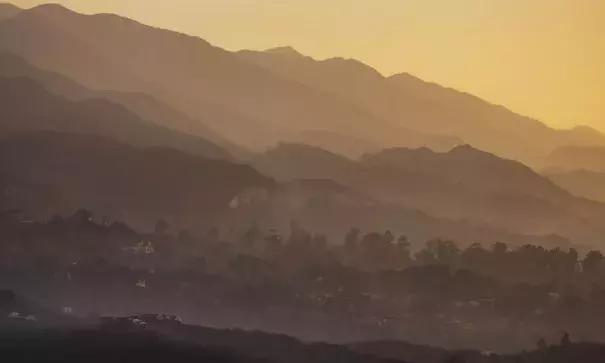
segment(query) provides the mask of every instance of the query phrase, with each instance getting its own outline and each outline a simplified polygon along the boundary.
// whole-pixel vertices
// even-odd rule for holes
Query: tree
[[[258,241],[261,239],[262,235],[261,231],[255,223],[250,228],[242,237],[242,243],[243,251],[248,253],[252,253],[256,251]]]
[[[91,221],[93,216],[92,212],[86,209],[79,209],[72,217],[75,222],[80,223],[87,223]]]
[[[591,274],[597,272],[600,266],[603,262],[604,258],[603,254],[599,251],[590,251],[586,256],[582,262],[582,267],[584,272]]]
[[[395,252],[394,261],[396,268],[402,268],[408,265],[411,260],[411,251],[410,249],[411,245],[407,237],[402,235],[397,240],[395,244]]]
[[[541,350],[547,349],[548,346],[544,338],[540,338],[536,344],[538,349]]]
[[[434,239],[427,242],[425,248],[417,254],[417,259],[423,263],[428,264],[435,264],[433,263],[443,264],[451,266],[457,264],[460,256],[460,251],[457,245],[453,241],[438,239]]]
[[[191,233],[187,230],[182,230],[180,231],[179,231],[177,239],[179,243],[180,243],[184,244],[189,243],[192,241],[192,237]]]
[[[220,231],[218,227],[214,226],[213,225],[206,233],[206,238],[208,243],[218,243],[220,238]]]
[[[462,260],[465,267],[473,270],[478,271],[485,272],[485,266],[490,262],[489,256],[489,252],[485,250],[481,244],[477,243],[474,243],[467,248],[467,249],[463,251],[462,256]]]
[[[348,251],[357,251],[358,246],[359,242],[359,236],[361,232],[360,230],[356,228],[352,228],[347,234],[345,237],[345,249]]]
[[[496,242],[493,247],[493,252],[497,254],[502,254],[507,253],[509,249],[507,244],[502,242]]]
[[[571,340],[569,335],[568,332],[565,331],[563,336],[561,339],[561,346],[566,347],[570,345],[571,345]]]
[[[169,229],[169,224],[163,219],[161,219],[157,221],[155,227],[155,233],[158,235],[163,235],[167,233]]]
[[[375,232],[366,234],[362,239],[360,243],[362,264],[365,269],[373,270],[386,269],[390,268],[390,262],[394,252],[393,237],[391,233],[387,231],[387,233],[381,234]]]
[[[49,224],[54,225],[59,225],[63,224],[63,220],[64,221],[62,216],[58,214],[54,214],[51,218],[50,217]]]
[[[277,233],[277,231],[271,231],[271,234],[265,238],[265,255],[270,258],[276,258],[280,256],[283,250],[282,236]]]

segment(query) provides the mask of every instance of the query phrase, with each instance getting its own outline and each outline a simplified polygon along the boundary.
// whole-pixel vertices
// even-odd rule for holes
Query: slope
[[[545,172],[544,174],[558,186],[569,191],[573,194],[577,196],[586,198],[605,203],[605,172],[601,172],[589,170],[580,170],[562,171],[555,171]]]
[[[201,138],[185,134],[146,122],[122,106],[103,99],[94,98],[76,102],[70,101],[50,93],[37,83],[28,78],[0,78],[0,107],[3,111],[3,116],[0,122],[0,133],[48,130],[97,134],[137,146],[162,146],[171,147],[210,158],[227,159],[233,158],[226,151],[214,144]]]
[[[418,133],[391,124],[359,106],[325,92],[279,76],[274,72],[242,59],[236,55],[211,45],[201,39],[146,26],[125,18],[107,14],[88,16],[77,14],[57,5],[44,5],[25,11],[0,23],[0,49],[20,55],[37,66],[64,74],[88,87],[133,92],[144,92],[198,119],[208,120],[209,126],[228,138],[240,143],[236,136],[247,131],[247,138],[258,140],[256,144],[269,145],[294,133],[305,130],[326,130],[383,142],[392,145],[400,145],[402,139],[416,140]],[[232,112],[246,115],[244,119],[231,117],[229,122],[206,116],[211,107],[225,108]],[[260,128],[246,124],[260,124]]]
[[[75,101],[93,98],[103,98],[126,107],[143,119],[174,130],[204,138],[226,149],[233,154],[245,154],[244,150],[216,133],[199,120],[195,120],[148,95],[141,93],[132,93],[113,91],[97,91],[89,89],[64,76],[35,67],[19,56],[4,52],[0,52],[0,77],[13,78],[30,78],[38,82],[51,92]]]
[[[562,131],[554,130],[539,122],[516,114],[500,106],[490,104],[476,97],[426,82],[407,74],[397,75],[387,78],[372,68],[358,61],[351,59],[334,58],[318,61],[305,56],[287,47],[260,52],[244,51],[237,53],[243,58],[254,62],[283,76],[300,82],[356,104],[390,122],[428,135],[452,135],[441,137],[442,143],[426,143],[419,137],[416,145],[407,145],[414,147],[426,145],[439,152],[462,142],[451,143],[458,138],[479,148],[507,157],[534,163],[541,163],[541,158],[557,146],[570,144],[587,145],[604,145],[605,137],[597,132],[586,132],[580,129]]]
[[[605,172],[605,147],[578,147],[568,146],[555,149],[548,157],[545,166],[546,168],[557,169],[562,171],[581,170],[588,170],[598,172]]]
[[[544,235],[555,233],[568,237],[580,243],[595,242],[601,229],[598,219],[605,214],[605,208],[598,203],[575,197],[520,163],[503,159],[467,146],[458,147],[447,153],[437,153],[427,149],[393,149],[366,156],[357,162],[314,148],[294,145],[283,145],[260,156],[252,164],[263,172],[282,180],[305,178],[321,178],[332,179],[374,197],[383,202],[423,211],[432,216],[455,220],[467,220],[521,234]]]
[[[220,218],[220,214],[229,209],[228,204],[239,191],[248,187],[272,188],[273,182],[249,167],[218,160],[210,160],[172,149],[162,148],[139,149],[94,135],[72,134],[61,134],[50,132],[40,132],[27,134],[14,134],[0,138],[0,173],[8,177],[8,185],[2,193],[7,201],[6,205],[26,211],[35,216],[47,216],[53,213],[70,214],[80,208],[88,208],[108,217],[124,220],[147,229],[160,218],[166,218],[178,225],[211,223]],[[39,198],[31,194],[32,189],[41,190]]]
[[[0,3],[0,21],[10,18],[17,15],[21,10],[21,9],[16,6],[12,4],[6,3]]]

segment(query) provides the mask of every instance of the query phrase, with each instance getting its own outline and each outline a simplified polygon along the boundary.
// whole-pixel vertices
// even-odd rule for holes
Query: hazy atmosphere
[[[301,1],[156,1],[66,1],[62,4],[0,3],[0,358],[9,362],[280,363],[605,363],[605,215],[604,24],[605,8],[602,1],[435,1]]]
[[[108,12],[121,14],[146,23],[199,36],[218,46],[229,49],[264,49],[288,45],[308,55],[319,58],[342,57],[359,59],[387,75],[406,71],[423,79],[471,93],[557,127],[568,127],[585,124],[605,131],[605,72],[602,67],[605,62],[605,2],[598,0],[464,0],[460,1],[442,0],[194,0],[66,0],[61,3],[77,11],[88,13]],[[14,0],[15,5],[29,7],[45,2],[36,0]]]

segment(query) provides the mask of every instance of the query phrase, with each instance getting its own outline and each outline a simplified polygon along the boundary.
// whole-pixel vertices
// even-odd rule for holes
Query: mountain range
[[[95,135],[60,133],[43,131],[5,135],[0,138],[0,173],[3,182],[1,195],[3,208],[19,209],[33,217],[48,218],[54,214],[70,214],[81,208],[86,208],[110,219],[123,219],[134,225],[149,228],[161,218],[181,224],[213,226],[229,208],[229,203],[243,189],[253,187],[271,189],[274,183],[271,179],[261,175],[249,166],[234,164],[227,161],[207,159],[166,147],[137,148]]]
[[[115,103],[114,107],[117,108],[121,105],[141,118],[152,123],[184,133],[193,135],[207,140],[235,155],[245,155],[246,150],[216,133],[201,121],[193,119],[144,93],[132,93],[113,91],[98,91],[89,89],[62,75],[35,67],[19,56],[8,53],[0,53],[0,77],[9,78],[30,78],[38,83],[50,92],[73,101],[80,101],[90,99],[104,99]]]
[[[598,172],[605,172],[605,147],[589,147],[565,146],[555,150],[548,156],[546,166],[547,169],[562,171],[581,170],[588,170]]]
[[[143,226],[164,216],[191,226],[199,218],[222,225],[261,223],[271,226],[286,226],[295,218],[324,233],[340,236],[353,225],[369,229],[398,229],[418,238],[500,239],[517,242],[536,239],[564,244],[568,239],[579,244],[599,243],[605,209],[599,192],[582,193],[580,185],[553,173],[551,167],[598,169],[600,150],[605,147],[605,136],[585,126],[561,131],[476,97],[404,74],[387,77],[357,60],[339,58],[316,60],[286,46],[265,51],[228,52],[197,37],[148,26],[113,14],[81,15],[58,5],[44,5],[26,10],[0,3],[0,126],[0,147],[11,154],[2,156],[3,196],[11,206],[45,214],[86,207]],[[246,192],[262,190],[254,203]],[[580,151],[584,162],[574,164]],[[108,182],[100,189],[99,180]]]
[[[580,241],[596,241],[601,232],[598,220],[605,212],[604,206],[596,202],[574,196],[551,181],[518,162],[504,159],[468,146],[459,146],[446,153],[435,152],[427,148],[415,149],[387,149],[374,154],[367,154],[360,160],[356,161],[310,146],[291,144],[283,144],[255,158],[253,164],[258,170],[279,180],[291,180],[309,178],[333,179],[344,185],[366,193],[383,202],[423,211],[433,216],[453,220],[470,220],[522,234],[537,235],[556,233]]]
[[[43,5],[26,11],[2,10],[6,15],[0,25],[0,49],[21,56],[35,66],[62,74],[91,89],[145,93],[194,119],[201,120],[224,137],[245,146],[260,149],[274,145],[279,141],[300,140],[300,133],[309,131],[335,133],[382,147],[410,147],[427,146],[440,151],[465,142],[501,156],[539,165],[543,157],[559,146],[568,145],[586,146],[605,145],[605,137],[594,130],[584,128],[560,131],[474,97],[402,74],[386,78],[371,68],[355,60],[333,59],[318,61],[303,56],[290,48],[280,48],[262,52],[228,52],[199,38],[147,26],[125,18],[110,14],[80,15],[58,5]],[[353,153],[350,148],[334,151]],[[316,145],[329,149],[335,145]]]
[[[411,75],[403,73],[389,77],[385,77],[372,68],[356,60],[336,58],[319,61],[301,54],[289,47],[272,49],[264,52],[241,51],[241,56],[283,76],[314,88],[320,89],[334,96],[358,105],[392,124],[429,135],[441,135],[441,142],[431,144],[417,135],[408,135],[410,140],[401,139],[401,144],[391,144],[411,147],[428,146],[438,151],[451,148],[451,144],[467,143],[481,149],[503,156],[539,165],[541,158],[558,145],[601,145],[604,141],[603,135],[589,128],[583,127],[562,131],[552,129],[537,121],[514,113],[500,106],[494,105],[468,94],[423,81]]]
[[[0,106],[3,111],[3,117],[0,121],[0,133],[20,132],[50,130],[61,132],[71,132],[88,133],[106,136],[137,146],[159,146],[172,147],[209,158],[224,159],[232,158],[228,152],[216,145],[202,138],[172,130],[143,120],[135,114],[124,107],[102,98],[93,98],[80,101],[70,101],[50,93],[36,82],[26,78],[0,78]]]

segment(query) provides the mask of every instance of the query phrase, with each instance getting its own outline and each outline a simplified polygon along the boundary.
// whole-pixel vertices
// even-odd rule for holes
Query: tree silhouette
[[[582,262],[582,267],[584,272],[591,274],[596,273],[603,262],[604,258],[603,254],[599,251],[590,251],[586,256]]]
[[[161,219],[156,222],[154,230],[157,235],[163,235],[167,233],[169,229],[169,224],[163,219]]]

